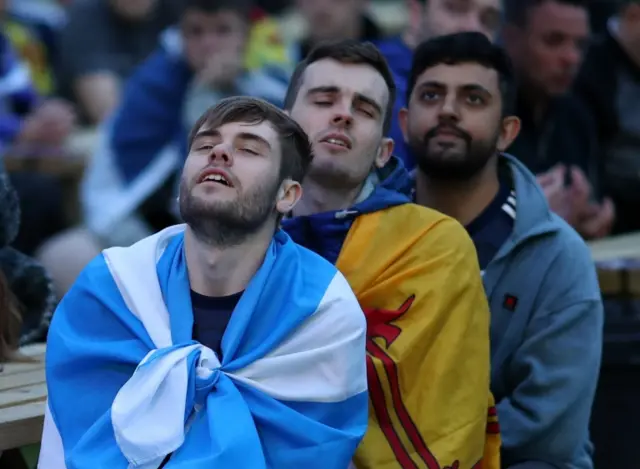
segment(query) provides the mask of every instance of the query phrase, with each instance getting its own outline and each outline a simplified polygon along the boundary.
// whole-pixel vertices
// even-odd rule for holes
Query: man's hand
[[[581,235],[587,239],[601,238],[608,235],[612,228],[615,217],[615,211],[613,203],[610,199],[606,199],[601,203],[594,203],[590,201],[592,194],[592,187],[583,171],[576,167],[571,167],[572,180],[572,184],[570,188],[571,201],[574,212],[578,214],[578,222],[575,226]]]
[[[615,218],[615,208],[611,199],[607,198],[600,204],[590,204],[578,224],[577,229],[582,236],[587,239],[595,239],[604,237],[610,234]]]
[[[567,170],[564,165],[557,165],[548,171],[537,176],[537,180],[542,188],[551,210],[573,225],[578,219],[577,214],[574,212],[569,189],[565,187],[565,175]]]
[[[589,212],[591,206],[590,201],[592,194],[592,187],[583,171],[577,167],[573,166],[570,168],[571,176],[571,186],[569,187],[570,201],[573,213],[575,213],[579,219],[583,217]]]
[[[74,128],[76,119],[76,115],[72,107],[62,100],[53,99],[47,101],[27,117],[24,122],[22,130],[18,137],[18,143],[33,143],[57,146],[61,146]]]

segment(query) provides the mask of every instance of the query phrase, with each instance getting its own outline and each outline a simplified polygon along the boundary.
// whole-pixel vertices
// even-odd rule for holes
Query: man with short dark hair
[[[595,269],[588,249],[575,231],[551,211],[535,178],[517,159],[503,153],[517,135],[521,122],[512,112],[513,74],[509,60],[503,50],[478,33],[464,33],[437,38],[423,43],[416,49],[408,89],[408,107],[400,115],[401,125],[418,164],[415,192],[417,202],[453,217],[465,226],[475,245],[491,310],[491,388],[496,400],[501,430],[503,467],[577,469],[592,469],[588,426],[599,370],[602,342],[603,311]]]
[[[409,175],[399,159],[392,157],[393,141],[384,136],[390,125],[395,94],[394,80],[383,56],[371,43],[345,41],[316,47],[296,69],[285,101],[286,109],[309,135],[316,155],[303,182],[304,195],[283,226],[293,239],[336,265],[347,278],[368,318],[367,361],[371,409],[368,431],[354,458],[356,468],[475,467],[483,457],[486,431],[489,376],[488,310],[473,245],[462,227],[452,219],[411,203]],[[499,468],[497,460],[485,460],[482,467]]]
[[[522,120],[522,129],[510,149],[539,179],[552,209],[567,221],[585,238],[605,237],[610,231],[614,220],[614,208],[611,200],[602,197],[600,182],[600,145],[593,115],[580,99],[570,93],[580,67],[589,37],[589,13],[584,0],[506,0],[505,7],[504,45],[513,62],[518,82],[516,109],[515,114]]]
[[[442,35],[466,31],[476,31],[481,32],[493,39],[497,36],[501,26],[502,0],[406,0],[408,12],[408,25],[399,37],[380,40],[377,44],[388,61],[393,73],[399,91],[396,97],[395,110],[389,135],[395,142],[395,155],[401,158],[410,170],[415,166],[415,161],[404,141],[397,119],[398,111],[406,105],[405,98],[407,83],[411,66],[411,62],[414,48],[423,40]]]
[[[109,248],[89,264],[56,310],[48,337],[47,356],[48,403],[39,464],[40,469],[75,467],[301,468],[346,469],[367,427],[367,410],[365,347],[366,320],[345,278],[328,262],[296,244],[278,228],[280,217],[292,209],[301,197],[301,181],[313,157],[306,133],[281,110],[261,100],[243,97],[223,100],[199,120],[192,131],[180,185],[180,214],[187,224],[172,226],[127,248]]]

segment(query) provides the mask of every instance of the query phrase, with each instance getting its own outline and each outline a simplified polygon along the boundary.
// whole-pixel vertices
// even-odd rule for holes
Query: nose
[[[579,45],[573,44],[568,44],[565,48],[563,52],[563,61],[569,68],[574,69],[578,68],[580,63],[582,59],[582,50]]]
[[[462,19],[460,25],[459,32],[480,32],[485,33],[485,29],[481,21],[480,16],[477,12],[470,12]]]
[[[210,157],[211,163],[216,162],[219,164],[230,166],[233,164],[233,158],[231,149],[227,144],[222,143],[215,146],[212,151]]]
[[[460,118],[457,104],[456,97],[452,94],[448,94],[444,100],[442,105],[438,116],[440,121],[459,122]]]
[[[339,128],[350,128],[353,123],[353,117],[351,112],[346,107],[336,108],[336,109],[332,117],[331,122],[333,125]]]

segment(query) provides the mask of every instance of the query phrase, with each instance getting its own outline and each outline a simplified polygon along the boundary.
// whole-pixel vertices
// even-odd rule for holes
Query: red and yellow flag
[[[489,389],[489,313],[474,246],[463,227],[453,220],[435,211],[411,204],[407,204],[358,217],[350,231],[336,265],[345,276],[358,298],[368,320],[367,357],[370,404],[369,429],[353,460],[359,469],[499,469],[499,434],[487,434],[489,420],[487,403],[493,407]]]

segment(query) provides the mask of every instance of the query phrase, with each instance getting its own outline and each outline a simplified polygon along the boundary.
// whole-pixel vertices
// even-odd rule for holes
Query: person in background
[[[575,231],[550,210],[544,195],[533,174],[514,157],[503,152],[518,135],[520,121],[513,113],[514,76],[507,54],[480,33],[460,33],[426,41],[416,49],[407,91],[408,108],[401,111],[400,122],[418,166],[415,184],[416,202],[455,218],[465,226],[475,245],[491,312],[491,388],[496,400],[502,443],[502,467],[524,469],[589,469],[593,467],[588,427],[598,377],[602,346],[603,309],[595,268],[588,248]]]
[[[69,467],[295,468],[318,469],[346,469],[367,427],[367,396],[365,355],[366,323],[362,310],[343,275],[321,257],[295,244],[279,227],[280,218],[294,207],[301,195],[300,183],[314,155],[305,132],[278,108],[255,98],[238,97],[223,100],[199,118],[188,136],[188,151],[180,183],[180,214],[185,223],[168,228],[129,247],[107,249],[90,263],[55,311],[47,343],[46,371],[48,400],[38,467],[42,469]]]
[[[246,69],[251,71],[267,68],[275,75],[280,74],[283,78],[287,82],[296,63],[291,53],[290,47],[283,37],[278,19],[268,15],[265,11],[255,5],[250,12],[251,28],[250,35],[247,46],[244,63]]]
[[[54,11],[55,6],[45,4],[43,8],[48,11],[44,13],[38,12],[38,5],[24,5],[28,2],[18,2],[6,0],[0,0],[0,19],[4,33],[23,62],[28,66],[33,84],[37,92],[42,96],[51,96],[57,92],[57,88],[54,65],[57,58],[57,41],[64,19],[60,11]]]
[[[395,91],[393,77],[383,56],[373,44],[351,40],[318,45],[294,71],[284,106],[310,137],[316,155],[303,182],[303,197],[282,225],[293,240],[327,259],[345,275],[366,314],[368,323],[367,352],[368,381],[371,406],[368,431],[353,460],[357,468],[477,467],[485,453],[487,423],[493,415],[487,409],[489,397],[489,313],[473,246],[462,226],[440,213],[411,204],[409,175],[399,160],[392,156],[393,140],[384,137],[391,123]],[[486,469],[500,468],[496,452],[481,462]]]
[[[315,46],[322,42],[355,39],[363,41],[374,41],[382,38],[382,32],[380,28],[371,18],[368,13],[368,0],[297,0],[296,4],[304,20],[306,28],[306,34],[301,41],[293,46],[292,56],[295,64],[304,59]]]
[[[385,56],[394,74],[394,78],[398,87],[394,112],[394,117],[389,135],[395,142],[395,155],[402,159],[407,169],[413,169],[415,161],[404,141],[403,135],[397,119],[400,109],[406,106],[405,97],[413,53],[413,49],[423,40],[440,35],[466,31],[478,31],[495,40],[501,27],[502,4],[503,0],[406,0],[409,21],[403,33],[398,37],[380,40],[376,44]]]
[[[226,97],[242,95],[259,97],[281,107],[288,82],[270,69],[247,70],[243,63],[250,27],[250,12],[254,6],[249,0],[186,0],[179,27],[163,33],[161,46],[134,74],[127,84],[122,102],[112,117],[104,125],[98,146],[85,175],[81,194],[84,213],[84,226],[73,229],[53,239],[39,250],[38,256],[51,273],[58,293],[63,296],[84,266],[103,249],[112,246],[127,246],[177,221],[177,173],[184,158],[187,133],[207,105],[212,105]]]
[[[640,205],[640,105],[640,22],[640,3],[636,0],[619,0],[617,4],[618,10],[609,23],[603,36],[591,45],[576,83],[576,91],[589,107],[596,119],[598,134],[602,143],[602,177],[605,192],[610,194],[616,209],[615,234],[640,230],[640,219],[637,215],[637,210]]]
[[[594,117],[581,100],[570,92],[580,67],[589,38],[589,14],[582,0],[507,0],[505,12],[506,24],[503,33],[505,46],[514,64],[518,82],[517,101],[515,113],[521,119],[522,129],[510,149],[539,179],[552,209],[573,226],[586,238],[604,237],[610,232],[614,219],[614,206],[610,199],[604,198],[599,183],[600,148]]]
[[[640,205],[640,89],[640,2],[632,0],[609,2],[615,11],[603,34],[591,44],[576,83],[576,91],[590,108],[596,117],[598,133],[602,143],[602,176],[604,189],[612,198],[616,211],[613,233],[618,234],[639,231],[640,227],[638,212]],[[640,408],[637,403],[638,385],[635,379],[639,371],[636,358],[637,340],[630,339],[639,326],[635,303],[621,298],[607,298],[604,305],[607,310],[607,325],[605,329],[605,352],[591,424],[592,437],[595,445],[595,467],[640,467],[640,426],[626,424],[640,420]]]
[[[63,94],[76,102],[86,123],[93,125],[98,124],[118,106],[124,83],[141,61],[145,60],[155,49],[161,32],[175,22],[179,15],[179,0],[85,0],[72,2],[67,11],[68,22],[61,33],[59,76]]]
[[[0,149],[1,159],[10,155],[16,157],[55,157],[64,153],[64,143],[74,128],[75,114],[68,104],[60,100],[43,98],[39,96],[30,78],[28,66],[19,59],[9,39],[0,33]],[[10,173],[11,182],[18,193],[21,207],[21,229],[13,243],[14,247],[31,256],[43,242],[66,227],[66,218],[63,207],[62,191],[59,182],[51,176],[28,171]],[[41,197],[44,192],[47,196]]]

